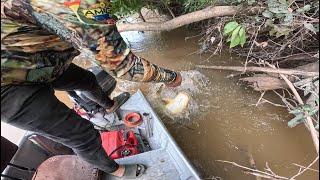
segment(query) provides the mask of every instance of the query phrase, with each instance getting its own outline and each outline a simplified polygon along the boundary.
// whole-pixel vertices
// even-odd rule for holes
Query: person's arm
[[[130,50],[118,31],[115,24],[106,24],[114,22],[102,22],[87,18],[77,4],[79,0],[69,6],[73,11],[73,14],[66,6],[64,10],[62,5],[54,1],[50,2],[58,6],[54,7],[46,7],[52,9],[45,9],[41,0],[37,0],[31,1],[31,4],[24,0],[8,0],[4,2],[7,10],[6,14],[17,21],[21,20],[21,21],[30,23],[29,25],[39,26],[40,27],[59,37],[61,41],[67,42],[80,51],[86,46],[95,54],[96,59],[91,59],[101,66],[107,72],[114,76],[125,80],[145,82],[163,82],[170,86],[179,86],[181,83],[181,78],[180,74],[155,65],[149,62],[144,59],[134,55]],[[71,13],[65,13],[67,8]],[[49,12],[54,10],[54,13]]]
[[[80,23],[78,23],[78,27],[73,27],[77,29],[81,28],[80,33],[83,36],[86,43],[95,55],[97,63],[105,70],[115,77],[130,81],[149,82],[162,82],[174,87],[180,85],[182,79],[180,74],[176,72],[163,68],[152,63],[143,58],[136,56],[130,49],[117,30],[116,25],[112,19],[104,22],[94,20],[86,17],[83,10],[78,6],[77,8],[77,2],[66,3],[72,9]]]

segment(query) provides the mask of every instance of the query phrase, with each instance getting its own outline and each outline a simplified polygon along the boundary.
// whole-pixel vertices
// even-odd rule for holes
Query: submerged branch
[[[221,160],[216,160],[216,161],[224,163],[227,163],[240,168],[250,174],[261,177],[270,179],[289,180],[289,178],[277,175],[262,171],[250,168],[249,168],[245,166],[240,165],[234,162],[227,161]]]
[[[319,140],[318,136],[319,136],[317,131],[316,130],[312,120],[310,116],[306,114],[306,124],[308,125],[311,135],[314,145],[318,155],[319,155]],[[304,106],[304,103],[302,99],[296,89],[292,83],[287,77],[282,74],[280,74],[281,78],[287,83],[293,93],[300,105]],[[276,70],[276,67],[272,65],[269,64],[269,66],[275,70]]]
[[[314,161],[310,163],[307,167],[303,167],[304,169],[289,179],[292,180],[297,177],[304,173],[305,171],[310,170],[312,170],[309,168],[313,166],[311,165],[313,165],[319,160],[319,156],[318,156],[314,159],[316,160],[312,160]]]
[[[227,161],[223,160],[217,160],[215,161],[220,162],[230,164],[239,168],[243,170],[244,172],[244,173],[253,175],[257,177],[263,177],[261,178],[271,179],[276,180],[274,179],[281,180],[293,180],[308,170],[316,171],[318,171],[310,168],[319,160],[319,156],[318,156],[306,167],[300,165],[299,164],[300,168],[299,172],[290,178],[282,176],[280,176],[273,172],[269,166],[267,162],[265,170],[267,171],[262,171],[254,168],[250,168],[236,163],[236,162]],[[303,170],[300,169],[303,168]]]
[[[247,71],[250,72],[259,72],[272,73],[290,75],[300,75],[310,77],[319,76],[319,72],[313,72],[305,71],[290,69],[277,69],[261,67],[249,67],[231,66],[212,66],[198,65],[195,67],[206,69],[226,70],[238,71],[243,72]]]

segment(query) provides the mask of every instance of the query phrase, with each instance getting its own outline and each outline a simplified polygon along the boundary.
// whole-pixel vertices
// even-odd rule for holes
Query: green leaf
[[[261,20],[262,18],[258,16],[256,16],[254,17],[256,22],[261,22]]]
[[[319,32],[319,28],[318,30],[312,25],[314,24],[308,23],[304,23],[304,27],[309,30],[313,32],[314,33],[315,33]]]
[[[291,114],[297,115],[301,113],[301,109],[299,108],[295,108],[297,109],[294,109],[288,112]]]
[[[277,13],[279,14],[275,14],[275,17],[280,19],[286,16],[286,13]]]
[[[311,7],[311,5],[309,4],[305,5],[304,7],[297,10],[298,13],[304,13],[310,11]]]
[[[272,18],[273,16],[273,15],[270,11],[266,10],[261,14],[265,17],[268,18]]]
[[[287,6],[288,4],[287,5],[287,0],[279,0],[280,3]]]
[[[271,29],[269,32],[269,36],[273,36],[277,33],[276,32],[275,28]]]
[[[240,43],[241,47],[243,47],[246,41],[246,36],[244,27],[241,27],[240,31],[239,29]]]
[[[252,5],[257,2],[255,1],[257,0],[248,0],[248,5]]]
[[[290,29],[289,29],[285,26],[280,26],[274,25],[274,30],[273,28],[276,37],[278,38],[279,37],[284,36],[288,36],[291,31]]]
[[[285,24],[291,24],[293,22],[293,18],[294,18],[292,13],[287,13],[284,19]]]
[[[288,126],[291,128],[292,128],[303,122],[305,118],[304,119],[304,115],[300,114],[301,115],[298,115],[294,118],[288,122]]]
[[[241,26],[238,26],[232,33],[231,38],[231,42],[235,40],[235,38],[239,36],[239,31],[241,28]]]
[[[240,37],[238,35],[235,39],[231,40],[230,47],[231,48],[235,47],[235,46],[239,45],[240,41]]]
[[[286,8],[280,7],[272,7],[274,8],[269,8],[269,11],[276,14],[285,14],[289,12]]]
[[[239,33],[238,33],[240,37],[245,35],[245,31],[244,27],[242,27],[239,29]]]
[[[242,48],[246,42],[246,36],[245,35],[241,37],[240,38],[240,44]]]
[[[230,22],[225,25],[223,34],[226,35],[230,34],[230,33],[236,29],[239,25],[237,22],[233,21],[231,22]]]
[[[266,24],[265,22],[266,26],[268,26],[273,27],[274,25],[274,20],[270,19],[267,19]]]

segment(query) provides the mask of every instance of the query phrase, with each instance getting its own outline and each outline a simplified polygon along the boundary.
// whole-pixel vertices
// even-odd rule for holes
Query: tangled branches
[[[285,180],[294,180],[308,170],[319,172],[318,170],[315,170],[311,168],[319,159],[319,156],[317,156],[307,167],[296,164],[292,164],[299,167],[299,171],[296,174],[289,178],[290,177],[286,177],[278,175],[274,172],[272,170],[266,162],[266,166],[264,171],[256,169],[257,168],[251,168],[238,164],[234,162],[227,161],[221,160],[217,160],[217,162],[220,162],[230,164],[237,167],[241,169],[247,174],[253,175],[257,177],[257,179],[260,178],[270,179]]]
[[[203,33],[201,52],[205,52],[209,51],[213,54],[218,54],[221,50],[223,46],[229,42],[236,41],[237,37],[233,35],[238,33],[236,26],[226,30],[226,25],[229,22],[236,22],[233,24],[241,24],[246,30],[247,39],[244,47],[230,48],[230,51],[245,58],[244,68],[232,67],[235,70],[243,69],[242,74],[251,69],[258,69],[253,76],[245,77],[240,79],[258,91],[286,89],[290,87],[284,78],[288,79],[291,84],[303,94],[304,104],[299,103],[296,95],[289,95],[293,98],[288,101],[286,98],[280,97],[284,102],[284,106],[288,108],[289,112],[295,116],[288,124],[291,128],[311,117],[317,131],[319,127],[318,109],[319,107],[319,70],[318,66],[319,52],[319,2],[312,0],[299,0],[286,1],[268,0],[258,2],[254,5],[261,7],[265,7],[265,11],[260,14],[252,16],[244,16],[240,14],[233,17],[223,17],[208,22],[208,24]],[[317,72],[312,76],[289,74],[285,76],[281,73],[275,74],[271,71],[264,71],[266,67],[270,67],[270,65],[290,71],[301,71],[306,73]],[[232,32],[232,37],[227,39],[225,36],[225,31]],[[220,69],[227,69],[232,70],[231,67],[220,67]],[[277,91],[274,92],[279,95]]]
[[[213,54],[218,54],[226,43],[230,42],[231,47],[232,41],[236,41],[236,27],[227,29],[227,31],[233,30],[232,37],[227,39],[224,35],[227,23],[236,22],[246,28],[247,41],[244,47],[230,48],[231,52],[236,54],[245,58],[244,67],[228,67],[214,66],[201,68],[232,70],[241,71],[240,80],[253,87],[253,89],[261,92],[261,96],[256,105],[267,103],[280,107],[285,107],[293,117],[288,123],[288,127],[294,127],[303,123],[310,132],[317,153],[319,156],[319,49],[319,2],[312,0],[294,0],[288,1],[268,0],[255,3],[259,6],[266,7],[264,13],[253,16],[246,16],[244,17],[240,14],[233,17],[223,17],[209,22],[201,40],[203,44],[201,48],[202,52],[210,52]],[[279,176],[275,174],[267,167],[267,172],[247,168],[233,162],[221,161],[222,162],[231,164],[241,168],[247,173],[264,178],[275,179],[294,179],[305,171],[311,167],[302,167],[297,174],[290,178]],[[266,91],[272,91],[280,98],[283,103],[279,104],[270,101],[263,98]],[[290,71],[297,71],[304,72],[301,74],[286,73]],[[255,72],[249,76],[245,72]],[[314,73],[310,76],[305,75],[309,73]],[[318,157],[311,164],[311,165],[317,161]],[[272,67],[273,71],[267,69]]]

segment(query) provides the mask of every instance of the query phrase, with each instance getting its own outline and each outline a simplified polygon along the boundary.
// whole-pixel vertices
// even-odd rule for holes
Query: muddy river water
[[[160,98],[152,95],[148,97],[164,122],[170,132],[203,179],[224,179],[229,180],[256,179],[251,176],[245,174],[236,167],[216,161],[221,160],[232,161],[242,165],[249,166],[249,155],[253,157],[258,169],[263,170],[267,162],[273,171],[279,175],[290,177],[300,169],[292,164],[294,163],[306,166],[317,156],[310,137],[305,127],[301,126],[290,129],[286,124],[290,117],[285,109],[266,104],[256,107],[255,105],[259,98],[260,94],[242,86],[234,79],[226,77],[233,72],[195,69],[195,64],[212,65],[239,65],[241,60],[226,53],[208,59],[210,55],[200,55],[195,53],[199,48],[197,37],[186,40],[185,37],[190,37],[196,34],[184,29],[162,33],[149,33],[127,32],[122,34],[128,41],[134,51],[141,56],[157,64],[171,69],[190,72],[188,76],[192,78],[201,77],[201,81],[197,81],[197,90],[190,90],[194,105],[191,112],[181,117],[171,117],[162,111],[158,101],[150,100]],[[130,89],[134,92],[138,87],[146,94],[150,94],[153,85],[143,84]],[[297,179],[318,179],[317,172],[309,171]],[[272,102],[277,100],[275,96],[268,94],[264,97]],[[192,88],[186,86],[182,88]],[[318,169],[318,166],[312,168]]]

